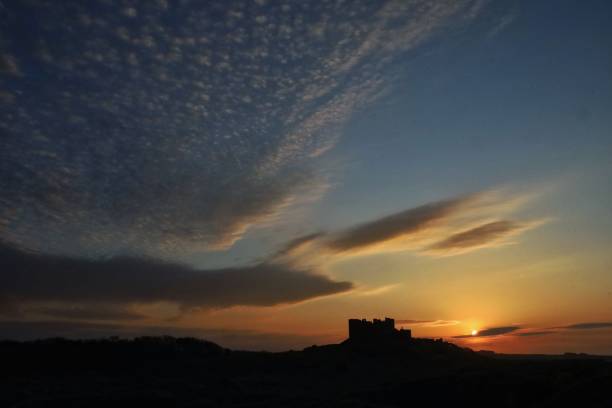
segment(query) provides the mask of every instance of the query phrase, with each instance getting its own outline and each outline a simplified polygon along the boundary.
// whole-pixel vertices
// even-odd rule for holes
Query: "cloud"
[[[434,321],[432,320],[422,320],[404,319],[397,319],[396,318],[395,323],[400,325],[409,324],[422,324],[431,323]]]
[[[548,329],[533,329],[516,332],[518,330],[522,328],[519,326],[510,326],[487,329],[479,331],[477,335],[473,336],[468,334],[464,335],[454,336],[453,338],[485,337],[499,335],[504,335],[509,334],[513,336],[523,337],[542,336],[550,335],[559,333],[558,329],[571,330],[587,330],[612,328],[612,322],[588,322],[586,323],[580,323],[564,326],[553,327]]]
[[[390,284],[388,285],[383,285],[381,286],[368,288],[368,287],[361,288],[355,291],[354,290],[354,294],[358,296],[376,296],[381,295],[387,293],[392,290],[397,288],[400,284]]]
[[[612,328],[612,322],[587,322],[583,323],[579,323],[565,326],[557,327],[559,328],[571,330],[588,330],[593,329]]]
[[[506,220],[501,220],[483,224],[473,228],[456,233],[441,241],[430,246],[429,250],[435,253],[441,253],[448,254],[464,252],[476,248],[481,248],[499,245],[501,241],[508,237],[516,234],[528,228],[529,224]]]
[[[524,337],[539,336],[543,336],[558,333],[554,331],[527,331],[525,332],[521,332],[512,334],[515,336]]]
[[[288,255],[294,255],[300,251],[300,249],[312,242],[325,235],[324,233],[318,232],[298,237],[292,240],[274,255],[274,258],[280,258],[284,257]]]
[[[497,22],[490,28],[486,36],[490,38],[494,37],[505,30],[509,26],[518,18],[519,14],[518,8],[517,4],[513,4],[511,9],[507,12],[496,18]]]
[[[499,327],[488,328],[478,331],[476,335],[469,334],[453,336],[453,338],[460,338],[483,337],[487,337],[503,335],[514,332],[522,328],[519,326],[503,326]]]
[[[7,91],[0,90],[0,104],[7,103],[5,104],[13,103],[15,99],[15,95]]]
[[[378,244],[399,237],[417,233],[445,220],[474,200],[473,196],[468,196],[449,200],[434,202],[410,209],[369,222],[339,233],[327,240],[326,246],[337,252],[346,251]]]
[[[97,256],[106,254],[123,253],[175,256],[198,250],[220,250],[229,248],[251,228],[273,223],[286,208],[308,198],[321,194],[326,185],[323,177],[305,168],[287,171],[280,175],[261,178],[239,175],[227,175],[223,181],[208,178],[205,174],[184,174],[180,180],[174,180],[145,167],[129,174],[123,180],[114,182],[109,195],[103,194],[96,199],[94,190],[106,184],[109,180],[92,181],[89,187],[75,185],[75,178],[82,177],[66,168],[58,173],[35,173],[22,184],[23,190],[10,198],[0,201],[0,218],[4,209],[7,227],[0,231],[5,240],[30,248],[75,255]],[[117,156],[97,170],[122,173],[125,164],[116,164]],[[25,206],[32,210],[26,218],[23,212],[12,210]],[[27,205],[23,203],[25,193],[34,195]],[[78,242],[74,242],[66,236],[79,236]],[[10,191],[12,187],[10,177],[6,188]],[[82,207],[99,200],[93,207]],[[44,226],[34,230],[33,225]]]
[[[353,287],[350,282],[335,281],[307,270],[297,270],[281,264],[261,263],[256,265],[213,270],[197,270],[187,266],[153,259],[121,257],[102,260],[93,260],[28,253],[3,245],[0,249],[0,298],[7,304],[21,304],[47,302],[128,304],[132,303],[173,302],[184,308],[221,308],[239,305],[260,306],[270,306],[285,303],[293,303],[317,297],[348,291]],[[72,313],[83,314],[83,310],[76,309]],[[61,312],[49,308],[48,312]]]
[[[431,327],[436,327],[451,326],[456,325],[461,323],[461,321],[457,320],[436,320],[434,321],[426,324],[426,326]]]
[[[24,312],[28,314],[41,315],[49,317],[64,319],[102,320],[138,320],[146,318],[146,315],[129,310],[129,308],[102,304],[96,304],[92,305],[52,306],[41,306],[29,308]]]
[[[528,201],[530,194],[511,194],[496,190],[491,190],[428,203],[338,231],[320,232],[305,235],[294,240],[276,254],[273,258],[289,262],[308,264],[319,262],[333,261],[342,257],[367,254],[379,252],[408,251],[434,256],[456,255],[483,248],[504,245],[509,237],[514,236],[544,223],[546,220],[528,220],[524,221],[504,220],[490,221],[491,219],[510,213]]]
[[[400,320],[396,320],[396,323],[402,325],[422,325],[428,327],[440,327],[456,325],[462,323],[457,320],[421,320],[403,319]]]
[[[265,226],[280,218],[293,203],[321,191],[325,182],[315,158],[336,145],[345,123],[357,112],[379,98],[394,80],[399,61],[442,29],[471,19],[480,2],[471,0],[351,2],[308,2],[297,7],[291,2],[275,2],[258,11],[247,1],[218,2],[185,2],[169,8],[165,1],[133,3],[116,9],[80,3],[30,2],[24,5],[4,4],[5,22],[0,29],[0,37],[8,39],[26,36],[37,49],[25,50],[32,58],[16,61],[18,43],[8,41],[0,57],[0,73],[15,75],[15,88],[30,90],[22,94],[0,93],[0,102],[10,102],[18,96],[20,103],[3,103],[5,122],[0,177],[3,181],[0,215],[8,220],[0,238],[28,248],[55,253],[92,256],[127,253],[181,258],[183,252],[226,250],[257,226]],[[38,15],[45,30],[33,32],[23,15]],[[27,75],[33,71],[47,78],[45,87],[37,86],[40,77]]]
[[[5,74],[18,76],[21,75],[16,59],[12,55],[6,54],[0,54],[0,74]]]

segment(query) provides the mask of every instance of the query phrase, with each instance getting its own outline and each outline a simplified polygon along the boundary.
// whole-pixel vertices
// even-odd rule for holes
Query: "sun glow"
[[[478,334],[478,330],[475,330],[475,329],[471,331],[471,335],[474,336],[476,336]]]

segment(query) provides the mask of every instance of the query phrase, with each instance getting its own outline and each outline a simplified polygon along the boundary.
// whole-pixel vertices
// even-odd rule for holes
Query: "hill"
[[[522,406],[555,406],[572,403],[578,406],[611,406],[612,364],[602,359],[580,357],[536,360],[483,355],[439,340],[414,339],[407,344],[359,344],[349,341],[340,344],[310,347],[303,350],[278,353],[232,351],[210,342],[189,338],[144,337],[131,340],[113,338],[83,341],[52,339],[29,342],[0,342],[0,356],[3,362],[0,378],[0,406],[27,407],[107,407],[113,404],[155,407],[170,406],[193,407],[275,407],[340,407],[344,406],[385,407],[458,405],[515,407]]]

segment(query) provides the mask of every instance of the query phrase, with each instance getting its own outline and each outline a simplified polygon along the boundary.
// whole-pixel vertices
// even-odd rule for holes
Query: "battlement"
[[[369,321],[365,319],[349,319],[349,337],[352,341],[367,342],[375,342],[402,339],[411,339],[411,330],[403,328],[399,330],[395,329],[395,320],[391,318],[385,318],[384,320],[376,319]]]

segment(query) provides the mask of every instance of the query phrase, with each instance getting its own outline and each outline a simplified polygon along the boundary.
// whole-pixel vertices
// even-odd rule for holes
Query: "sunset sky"
[[[0,338],[132,336],[154,334],[203,337],[230,348],[280,350],[341,341],[347,336],[347,318],[391,317],[418,337],[438,337],[474,348],[516,353],[612,352],[612,5],[608,0],[538,2],[485,0],[308,1],[30,0],[0,2]]]

